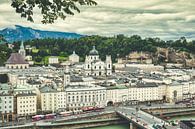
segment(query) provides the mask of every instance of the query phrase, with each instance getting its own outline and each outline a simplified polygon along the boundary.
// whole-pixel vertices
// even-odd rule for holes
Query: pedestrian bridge
[[[130,129],[133,129],[137,127],[139,128],[146,129],[154,129],[154,126],[160,126],[162,127],[169,124],[165,121],[159,118],[145,112],[141,110],[138,111],[134,108],[120,107],[122,108],[117,108],[116,111],[120,116],[130,121]]]

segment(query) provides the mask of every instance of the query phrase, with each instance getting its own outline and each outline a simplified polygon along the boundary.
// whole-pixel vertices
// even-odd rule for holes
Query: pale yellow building
[[[16,97],[16,101],[17,115],[22,116],[28,116],[35,115],[37,112],[37,98],[36,94],[32,93],[25,93],[21,94],[18,94]]]

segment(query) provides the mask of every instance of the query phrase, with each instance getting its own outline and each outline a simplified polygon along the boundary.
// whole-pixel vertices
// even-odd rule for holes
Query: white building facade
[[[48,58],[48,63],[51,64],[58,64],[59,62],[59,60],[57,56],[52,56]]]
[[[5,94],[0,94],[0,111],[2,114],[13,113],[14,113],[14,99],[13,95]]]
[[[79,85],[81,86],[69,86],[65,89],[66,91],[67,104],[67,108],[70,110],[76,110],[82,108],[82,107],[93,106],[103,107],[106,106],[106,99],[107,101],[106,94],[106,88],[99,86],[83,86]]]
[[[49,87],[45,87],[41,89],[41,110],[45,112],[52,112],[65,111],[66,109],[66,92],[62,91],[58,91]]]
[[[73,52],[69,57],[69,61],[72,63],[78,63],[79,61],[79,57],[75,52],[74,50]]]
[[[89,76],[93,75],[91,76],[107,76],[112,75],[112,63],[111,56],[106,56],[106,60],[105,62],[101,61],[100,57],[99,59],[99,54],[97,50],[96,51],[95,46],[93,46],[93,49],[89,52],[89,56],[88,54],[85,59],[85,63],[84,67],[85,75]]]

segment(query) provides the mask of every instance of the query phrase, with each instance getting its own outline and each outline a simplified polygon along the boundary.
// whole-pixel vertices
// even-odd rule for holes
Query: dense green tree
[[[96,36],[88,36],[77,39],[61,39],[63,38],[55,39],[48,38],[44,39],[38,39],[30,40],[25,42],[25,45],[29,45],[36,48],[35,50],[30,51],[29,55],[30,54],[31,54],[34,60],[40,64],[43,62],[47,63],[47,57],[50,56],[57,56],[66,57],[71,54],[74,50],[80,56],[82,61],[84,61],[85,57],[89,52],[92,48],[93,45],[95,45],[102,59],[105,59],[105,55],[111,55],[114,62],[115,61],[117,57],[124,57],[131,52],[135,51],[139,51],[150,52],[154,54],[156,53],[157,49],[157,47],[168,48],[173,48],[179,51],[184,51],[189,52],[195,54],[195,41],[189,41],[189,42],[183,37],[177,40],[173,41],[172,40],[168,41],[164,41],[158,38],[147,38],[143,39],[139,36],[138,35],[134,35],[130,37],[127,37],[123,35],[119,35],[112,37],[105,37],[94,35]],[[15,42],[14,44],[15,46],[13,50],[9,49],[7,45],[8,44],[1,44],[0,47],[1,52],[0,53],[0,65],[3,65],[10,55],[11,52],[17,52],[19,48],[20,44],[20,42]],[[162,62],[165,60],[163,59],[160,61]]]

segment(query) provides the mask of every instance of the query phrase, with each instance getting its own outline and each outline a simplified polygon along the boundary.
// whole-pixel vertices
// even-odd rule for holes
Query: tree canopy
[[[39,64],[46,64],[47,60],[49,56],[57,56],[67,58],[74,50],[81,57],[81,61],[84,61],[85,57],[89,52],[95,44],[97,50],[99,51],[100,56],[103,60],[105,59],[105,55],[111,55],[114,62],[115,61],[117,57],[124,57],[130,53],[130,52],[137,51],[149,52],[154,55],[157,51],[157,47],[166,48],[172,48],[178,51],[184,51],[195,54],[195,41],[188,41],[183,37],[179,39],[174,41],[170,40],[171,41],[165,41],[158,38],[142,38],[138,35],[134,35],[130,37],[127,37],[123,35],[118,35],[113,37],[94,36],[90,36],[82,37],[78,39],[49,39],[51,38],[43,39],[35,39],[27,41],[24,42],[25,46],[29,44],[32,48],[32,50],[27,50],[27,55],[30,55],[34,58],[32,59]],[[11,52],[17,52],[19,48],[20,44],[20,42],[16,42],[15,41],[13,50],[9,49],[6,44],[1,44],[0,47],[0,65],[4,65],[3,64],[8,58]]]
[[[58,18],[65,19],[67,15],[74,15],[75,11],[79,13],[80,11],[79,6],[89,5],[87,6],[97,5],[97,3],[95,1],[91,0],[12,0],[12,2],[11,6],[14,8],[15,8],[16,13],[18,13],[22,16],[21,17],[25,18],[29,21],[33,22],[34,20],[33,21],[34,8],[37,7],[40,11],[42,15],[42,22],[43,24],[54,23]]]

